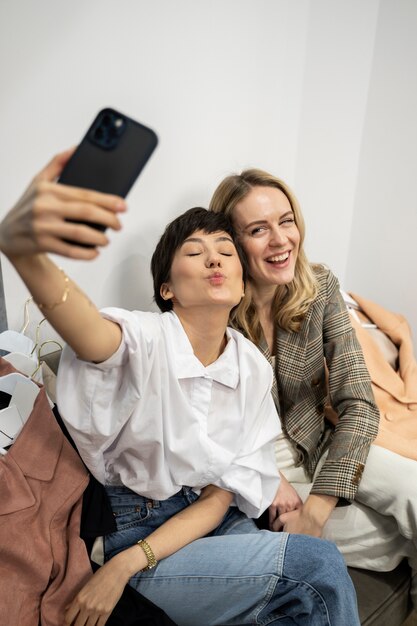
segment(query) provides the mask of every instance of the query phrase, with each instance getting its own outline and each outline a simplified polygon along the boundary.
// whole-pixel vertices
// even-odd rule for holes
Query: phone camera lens
[[[90,135],[90,140],[97,145],[105,149],[111,149],[116,147],[127,126],[125,117],[109,109],[107,112],[103,112],[98,118],[94,127]]]

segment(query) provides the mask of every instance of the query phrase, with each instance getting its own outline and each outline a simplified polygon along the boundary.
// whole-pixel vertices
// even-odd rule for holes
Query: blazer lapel
[[[300,385],[304,377],[305,358],[309,343],[309,332],[313,307],[310,307],[299,332],[290,332],[279,329],[276,335],[275,343],[277,359],[276,366],[280,373],[279,379],[280,383],[284,389],[284,394],[288,399],[297,398]],[[285,358],[280,357],[285,354]]]
[[[273,361],[266,341],[263,335],[262,335],[260,343],[258,347],[264,356],[270,364],[274,372],[271,391],[274,402],[278,412],[278,414],[280,409],[279,404],[279,396],[276,376],[275,373]]]

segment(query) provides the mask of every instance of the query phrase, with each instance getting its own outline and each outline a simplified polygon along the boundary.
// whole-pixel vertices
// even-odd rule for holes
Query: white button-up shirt
[[[227,329],[228,342],[225,350],[215,362],[206,367],[194,355],[192,347],[176,313],[131,312],[110,307],[102,312],[103,316],[120,324],[123,337],[120,347],[107,361],[98,364],[82,361],[68,348],[64,349],[59,368],[57,386],[58,407],[85,463],[95,477],[103,484],[124,485],[142,496],[160,500],[167,499],[186,485],[197,491],[210,483],[235,493],[234,503],[249,516],[257,517],[270,505],[279,484],[272,442],[282,430],[271,395],[272,370],[270,365],[253,344],[233,329]]]

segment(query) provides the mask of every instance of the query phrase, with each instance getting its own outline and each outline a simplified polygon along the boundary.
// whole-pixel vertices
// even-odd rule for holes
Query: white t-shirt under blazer
[[[168,499],[186,485],[198,492],[206,485],[213,484],[233,492],[235,505],[250,517],[258,517],[272,501],[279,484],[273,442],[281,431],[280,422],[271,396],[272,372],[271,366],[254,345],[233,329],[227,329],[228,342],[225,350],[215,362],[206,367],[195,357],[191,344],[176,313],[131,312],[115,308],[102,310],[103,316],[120,324],[123,335],[120,347],[107,361],[98,364],[82,361],[67,347],[63,352],[58,374],[57,389],[58,407],[85,463],[92,473],[104,485],[123,485],[143,496],[158,500]]]

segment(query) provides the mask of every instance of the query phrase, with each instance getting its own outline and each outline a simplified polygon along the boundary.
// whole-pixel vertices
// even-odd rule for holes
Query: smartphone
[[[158,140],[156,133],[151,129],[112,108],[105,108],[98,113],[81,142],[66,165],[58,180],[59,183],[100,191],[125,197],[157,146]],[[80,222],[103,231],[105,226],[90,222]]]

